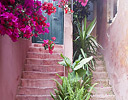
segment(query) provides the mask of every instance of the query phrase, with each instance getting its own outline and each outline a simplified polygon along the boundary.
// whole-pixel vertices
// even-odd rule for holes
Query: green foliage
[[[92,85],[91,84],[91,79],[90,77],[86,77],[86,80],[83,81],[81,80],[80,79],[77,73],[75,78],[72,78],[71,72],[70,74],[69,72],[68,77],[63,77],[58,75],[62,81],[62,85],[56,80],[55,80],[57,87],[57,89],[54,89],[56,96],[55,96],[51,93],[52,98],[55,100],[89,100],[90,98],[91,92],[93,88],[96,84]]]
[[[85,52],[87,57],[96,55],[97,53],[97,48],[101,47],[100,46],[97,42],[95,37],[91,35],[92,32],[96,24],[96,17],[88,26],[87,28],[87,23],[86,16],[84,20],[84,24],[81,28],[81,25],[79,21],[77,23],[78,35],[76,39],[75,38],[75,43],[77,47],[76,52],[77,50],[79,54],[80,52],[80,48],[82,48],[84,52]]]
[[[89,0],[86,6],[84,7],[80,4],[82,3],[80,3],[76,0],[75,2],[74,0],[73,7],[74,12],[73,15],[73,39],[77,39],[76,38],[78,34],[78,31],[77,26],[78,20],[80,23],[81,28],[82,26],[82,22],[86,16],[88,19],[89,15],[93,12],[89,10],[91,9],[90,8],[91,4],[90,6],[91,2],[92,4],[96,4],[94,3],[98,0]],[[77,49],[77,45],[78,44],[74,43],[74,49],[72,50],[76,51],[75,48],[76,47]]]
[[[89,62],[91,63],[91,62],[93,58],[92,56],[91,56],[87,58],[86,58],[84,54],[83,54],[83,58],[82,55],[79,55],[78,59],[73,62],[75,63],[72,64],[70,59],[69,58],[64,56],[61,54],[61,56],[63,59],[63,61],[59,62],[58,63],[66,67],[67,67],[69,73],[69,68],[73,69],[72,70],[72,73],[71,73],[75,78],[76,73],[78,73],[78,76],[83,77],[85,75],[89,76],[91,73],[89,69],[91,69]],[[85,53],[84,52],[81,48],[81,52],[82,52]]]
[[[55,93],[55,97],[51,92],[51,97],[55,100],[89,100],[91,96],[91,92],[94,87],[96,84],[96,82],[93,86],[91,83],[92,78],[92,74],[91,71],[87,70],[89,69],[89,63],[92,61],[93,57],[91,56],[87,58],[86,54],[84,53],[83,49],[81,49],[81,53],[78,58],[79,59],[75,60],[73,64],[72,64],[71,60],[67,57],[66,57],[61,54],[61,56],[63,59],[63,61],[59,62],[58,63],[66,67],[67,67],[68,71],[68,77],[60,76],[58,75],[61,80],[62,80],[62,84],[60,83],[56,80],[54,80],[56,83],[57,89],[54,89]],[[72,70],[72,71],[70,74],[69,69],[70,67]]]
[[[90,7],[90,3],[93,3],[97,0],[89,0],[86,6],[85,7],[81,5],[81,3],[76,0],[75,0],[73,4],[73,9],[74,13],[73,14],[73,21],[74,25],[77,23],[77,18],[81,23],[82,21],[85,17],[86,15],[88,17],[90,14],[91,13],[89,9]],[[74,27],[74,28],[75,28],[76,27]]]
[[[75,57],[75,59],[72,64],[71,60],[67,57],[66,57],[61,54],[61,56],[63,59],[64,60],[58,63],[66,67],[67,67],[68,71],[68,77],[63,77],[58,75],[62,81],[62,84],[61,84],[56,80],[55,80],[57,87],[57,89],[54,89],[56,95],[55,97],[52,93],[51,95],[54,100],[89,100],[91,95],[91,92],[94,87],[96,84],[96,83],[93,85],[91,84],[92,74],[91,70],[94,70],[95,61],[93,57],[93,55],[96,55],[97,51],[96,51],[99,46],[99,45],[96,41],[96,40],[91,34],[96,24],[96,19],[93,20],[87,28],[86,26],[86,22],[87,24],[86,18],[85,16],[84,24],[85,25],[81,27],[80,23],[78,20],[77,26],[78,32],[79,34],[76,39],[75,42],[77,42],[77,48],[78,48],[76,53],[75,54],[79,54],[78,56],[76,55],[77,59]],[[69,69],[70,67],[72,70],[72,72],[70,74]]]

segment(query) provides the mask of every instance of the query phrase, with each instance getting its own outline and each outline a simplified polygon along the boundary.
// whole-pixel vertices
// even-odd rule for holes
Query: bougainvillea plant
[[[49,29],[48,28],[50,25],[50,23],[46,23],[47,18],[44,15],[43,17],[42,11],[44,11],[49,15],[56,12],[56,8],[54,7],[52,3],[50,3],[44,2],[42,5],[41,1],[35,0],[0,0],[0,35],[7,35],[11,38],[13,42],[15,42],[19,39],[17,38],[24,38],[28,39],[33,36],[37,37],[38,36],[41,34],[49,33]],[[50,52],[54,49],[49,48]],[[52,40],[51,43],[52,44],[53,44]]]
[[[66,14],[69,13],[73,13],[74,12],[71,8],[71,3],[72,1],[70,0],[55,0],[53,1],[58,1],[58,7],[62,8],[62,10],[63,8]],[[82,3],[80,4],[84,7],[87,5],[88,1],[88,0],[73,0],[73,1],[73,5],[75,1],[76,3],[78,1],[80,3]]]
[[[21,38],[26,38],[28,39],[34,35],[36,37],[40,34],[49,33],[48,27],[51,25],[48,23],[46,23],[47,18],[42,15],[42,10],[45,10],[48,15],[51,15],[51,13],[55,13],[56,12],[56,8],[54,7],[52,3],[50,3],[44,2],[42,5],[41,1],[36,0],[0,0],[0,29],[0,34],[3,35],[7,34],[14,42],[18,40],[18,38],[23,37]]]
[[[53,53],[54,45],[55,45],[54,42],[52,42],[56,40],[56,37],[53,37],[51,38],[53,41],[49,40],[47,39],[48,40],[43,40],[44,44],[43,42],[43,45],[46,51],[46,49],[49,49],[49,53],[52,54]]]
[[[44,11],[49,15],[56,12],[56,8],[54,7],[52,3],[50,3],[44,2],[42,5],[41,1],[35,0],[0,0],[0,35],[5,35],[5,34],[9,36],[12,40],[14,42],[18,40],[18,38],[24,38],[28,39],[33,36],[37,37],[38,36],[41,34],[49,33],[49,29],[47,28],[51,25],[48,23],[46,23],[47,18],[44,15],[43,17],[42,11]],[[52,0],[54,1],[58,1],[58,7],[62,8],[65,10],[65,14],[66,13],[70,12],[73,13],[73,9],[72,11],[69,6],[71,5],[71,1],[69,0]],[[79,0],[84,7],[86,5],[88,0]],[[50,43],[52,43],[51,41]]]
[[[69,13],[73,13],[74,12],[71,8],[71,6],[70,8],[71,2],[68,0],[58,0],[58,7],[62,8],[65,12],[65,14]]]

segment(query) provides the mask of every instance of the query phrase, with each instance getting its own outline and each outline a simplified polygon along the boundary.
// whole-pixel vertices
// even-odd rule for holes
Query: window
[[[114,20],[116,17],[117,12],[117,8],[118,0],[109,0],[107,6],[108,16],[107,14],[108,19],[107,17],[108,23],[110,23],[111,24]]]

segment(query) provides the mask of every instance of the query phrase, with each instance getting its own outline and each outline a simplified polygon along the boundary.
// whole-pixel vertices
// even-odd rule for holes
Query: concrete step
[[[55,53],[51,54],[47,53],[42,53],[32,52],[28,52],[27,54],[27,58],[33,58],[46,59],[62,59],[62,58],[59,53]]]
[[[96,60],[96,65],[99,66],[104,65],[104,61],[100,60]]]
[[[93,72],[93,79],[107,79],[108,77],[108,76],[107,72]]]
[[[55,87],[56,86],[56,82],[54,80],[50,79],[21,79],[21,86],[24,87]],[[57,81],[61,83],[62,81],[63,80],[57,79]]]
[[[101,67],[105,68],[105,65],[101,64],[102,65],[98,64],[100,65],[96,64],[95,63],[96,68]]]
[[[23,78],[26,79],[52,79],[57,78],[59,77],[55,74],[59,74],[61,76],[65,75],[64,74],[64,72],[43,72],[29,71],[23,71]]]
[[[30,64],[41,65],[59,65],[58,62],[63,61],[61,59],[55,60],[57,59],[40,59],[30,58],[26,58],[26,64]]]
[[[102,67],[99,66],[97,67],[96,68],[94,72],[106,72],[106,71],[105,67],[100,66]]]
[[[56,88],[56,82],[53,80],[51,79],[57,79],[61,84],[62,82],[62,80],[55,74],[60,74],[58,75],[63,76],[64,74],[64,67],[58,64],[58,62],[62,61],[60,54],[63,53],[64,47],[63,45],[55,45],[55,47],[53,51],[53,55],[49,54],[49,50],[45,50],[41,43],[39,44],[33,43],[32,46],[30,46],[28,51],[24,69],[21,81],[16,98],[16,100],[46,100],[48,97],[48,100],[53,100],[50,95],[50,92],[54,93],[53,87],[54,88]]]
[[[32,45],[30,46],[35,47],[43,47],[41,43],[40,44],[38,43],[32,43]],[[59,45],[55,44],[54,46],[55,48],[59,48],[63,49],[64,47],[64,45]]]
[[[90,100],[116,100],[115,97],[115,95],[93,95]]]
[[[60,65],[41,65],[43,66],[39,65],[32,65],[28,64],[30,65],[25,65],[25,71],[33,71],[46,72],[57,72],[64,71],[64,67]]]
[[[32,52],[43,53],[49,53],[49,50],[46,50],[42,47],[29,47],[29,48],[28,52]],[[63,49],[59,48],[54,48],[53,53],[54,54],[55,53],[59,53],[59,54],[63,53]]]
[[[109,87],[110,86],[109,83],[109,79],[93,79],[92,82],[92,84],[97,83],[99,83],[94,87]]]
[[[92,92],[93,95],[112,95],[113,94],[112,89],[112,87],[95,87]]]
[[[97,55],[96,62],[96,69],[93,73],[93,75],[92,84],[97,83],[98,83],[94,88],[94,90],[92,92],[93,95],[92,95],[90,100],[116,100],[115,97],[114,92],[113,94],[112,88],[109,84],[109,80],[107,72],[105,66],[104,60],[102,55],[98,56]]]
[[[96,59],[103,59],[103,55],[97,55],[93,57]]]
[[[17,95],[16,98],[16,100],[53,100],[50,95]]]
[[[21,95],[50,95],[50,93],[55,94],[54,91],[54,89],[55,87],[52,88],[52,87],[47,88],[49,87],[41,88],[42,87],[37,88],[36,86],[36,88],[30,87],[32,88],[28,87],[19,87],[19,89],[18,94]]]

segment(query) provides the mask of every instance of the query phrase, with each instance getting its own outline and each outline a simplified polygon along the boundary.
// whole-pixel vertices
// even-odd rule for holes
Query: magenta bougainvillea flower
[[[56,37],[54,37],[50,38],[54,41],[56,40]]]
[[[47,27],[50,27],[50,23],[46,23]]]
[[[33,36],[37,37],[40,34],[49,33],[49,29],[47,28],[51,25],[48,23],[46,23],[47,18],[42,15],[42,10],[43,10],[49,15],[51,15],[51,13],[55,13],[56,12],[56,8],[54,7],[52,3],[47,3],[46,1],[43,5],[41,2],[42,1],[34,0],[20,0],[22,1],[16,0],[0,0],[0,29],[1,27],[0,35],[4,35],[7,34],[14,42],[18,40],[18,38],[23,37],[21,38],[26,38],[28,39]]]
[[[88,2],[88,0],[79,0],[79,3],[80,1],[82,6],[86,6]]]
[[[49,40],[44,40],[46,39],[43,40],[44,44],[48,44]]]
[[[15,0],[10,0],[10,3],[13,4],[15,3]]]
[[[45,32],[48,33],[49,33],[49,29],[47,28],[45,28]]]
[[[53,41],[49,40],[43,40],[44,43],[42,44],[46,50],[47,49],[48,49],[50,54],[54,53],[53,52],[54,47],[55,43],[54,45]],[[55,38],[55,37],[54,36],[54,38]]]
[[[33,36],[37,37],[41,34],[49,33],[49,29],[48,28],[50,25],[50,23],[46,23],[47,19],[47,17],[43,16],[42,11],[42,10],[49,15],[56,12],[56,8],[54,7],[52,3],[50,3],[44,2],[42,5],[41,1],[35,0],[0,0],[0,35],[7,35],[11,38],[13,42],[15,42],[19,39],[17,38],[24,38],[28,39],[32,37]],[[44,41],[43,45],[44,47],[49,49],[49,53],[53,54],[54,45],[53,41],[49,40],[44,40],[43,43]],[[55,40],[55,39],[56,38],[52,39]]]

